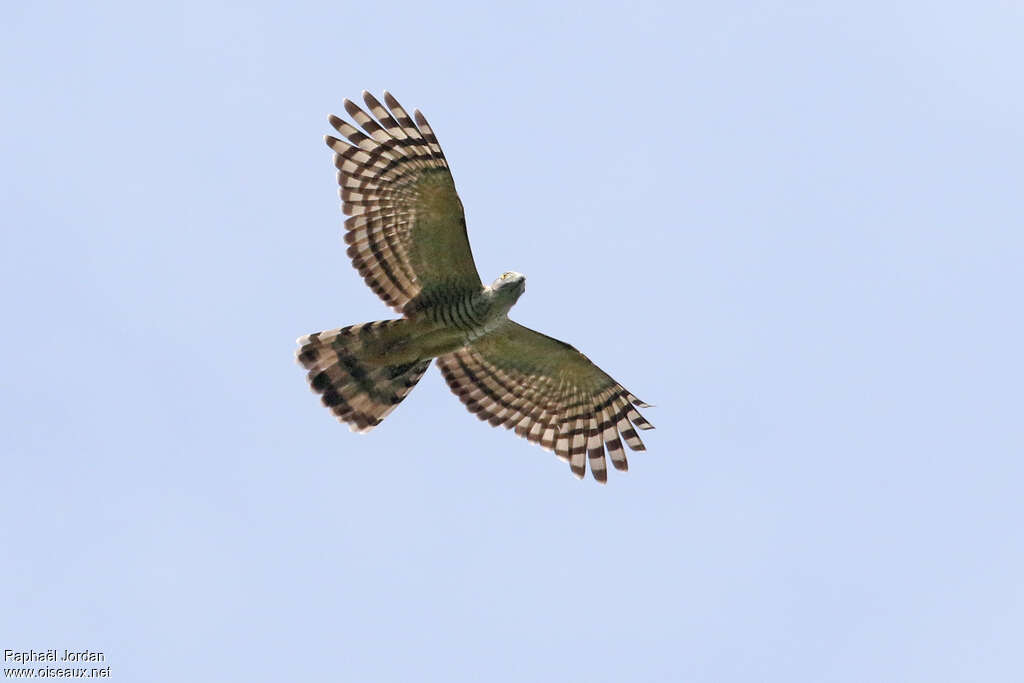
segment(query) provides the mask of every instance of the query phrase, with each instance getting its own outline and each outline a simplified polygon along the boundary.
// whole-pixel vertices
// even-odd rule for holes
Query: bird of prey
[[[463,209],[447,161],[427,120],[417,109],[412,118],[393,96],[384,91],[384,104],[364,90],[365,110],[346,98],[344,108],[359,127],[331,114],[329,121],[342,138],[324,137],[333,152],[345,221],[347,253],[369,287],[403,317],[310,334],[298,340],[297,360],[307,370],[310,386],[338,419],[349,424],[353,431],[366,432],[377,426],[411,391],[435,357],[450,388],[477,418],[502,426],[556,454],[581,479],[588,460],[594,480],[607,481],[606,451],[616,469],[628,469],[623,443],[634,451],[646,450],[635,429],[654,428],[634,407],[648,407],[572,346],[509,320],[508,312],[525,290],[525,276],[510,270],[485,287],[479,277],[470,248]]]

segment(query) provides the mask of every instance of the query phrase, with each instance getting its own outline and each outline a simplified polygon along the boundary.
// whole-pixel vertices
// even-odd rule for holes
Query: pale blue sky
[[[404,1],[307,4],[17,3],[6,8],[0,31],[3,351],[0,648],[105,650],[115,681],[171,681],[986,681],[1024,681],[1024,594],[1021,264],[1024,253],[1024,9],[1012,2],[517,3],[514,7]],[[347,263],[325,117],[365,89],[390,91],[428,116],[452,165],[483,280],[517,269],[529,278],[513,318],[573,344],[651,404],[648,450],[605,487],[576,479],[550,454],[468,415],[434,370],[372,435],[353,435],[318,405],[292,355],[300,334],[392,316]]]

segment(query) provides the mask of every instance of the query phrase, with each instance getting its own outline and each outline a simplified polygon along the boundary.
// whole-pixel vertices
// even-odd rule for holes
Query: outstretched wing
[[[427,121],[417,109],[414,122],[394,97],[384,91],[385,106],[365,90],[362,95],[372,116],[346,98],[343,105],[362,130],[333,115],[328,119],[345,140],[326,135],[325,141],[334,151],[343,210],[347,216],[345,237],[353,264],[373,291],[399,313],[464,292],[478,292],[482,286],[469,246],[463,209],[446,160]]]
[[[633,406],[648,407],[570,345],[510,321],[507,325],[465,347],[436,359],[450,387],[471,412],[495,426],[501,425],[555,453],[569,463],[574,474],[583,477],[587,458],[594,478],[602,483],[607,480],[606,451],[616,469],[627,470],[627,462],[622,440],[634,451],[646,450],[634,428],[653,429]]]

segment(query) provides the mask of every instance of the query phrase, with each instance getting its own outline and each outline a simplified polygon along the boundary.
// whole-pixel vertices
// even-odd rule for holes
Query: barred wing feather
[[[344,139],[327,136],[325,141],[334,151],[343,210],[349,217],[345,222],[348,255],[370,288],[401,314],[465,292],[478,292],[482,286],[469,245],[463,208],[443,153],[425,117],[418,111],[414,111],[415,123],[390,93],[384,92],[386,107],[365,90],[362,95],[370,114],[346,98],[343,106],[360,128],[334,115],[328,120]]]
[[[452,353],[439,357],[437,362],[449,386],[471,412],[495,426],[501,425],[555,453],[560,458],[568,462],[574,474],[582,478],[588,460],[593,478],[602,483],[607,480],[606,451],[616,469],[624,470],[628,468],[623,442],[634,451],[646,450],[635,429],[645,430],[654,428],[634,407],[648,407],[573,347],[509,320],[503,327]]]

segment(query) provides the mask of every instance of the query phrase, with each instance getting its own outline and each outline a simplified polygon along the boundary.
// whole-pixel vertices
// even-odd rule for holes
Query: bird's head
[[[525,290],[525,276],[516,272],[505,272],[491,284],[491,288],[497,298],[503,301],[507,301],[509,306],[515,303]]]

